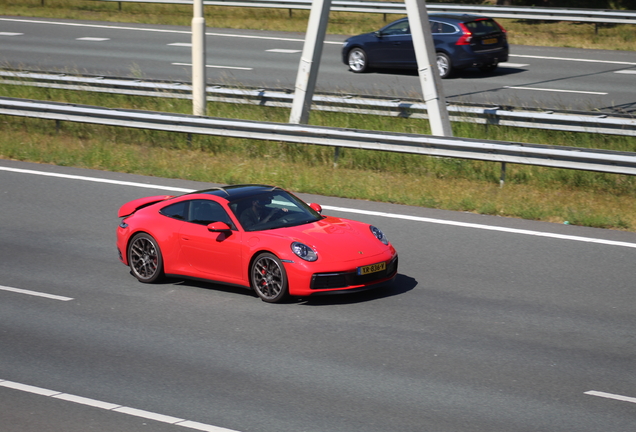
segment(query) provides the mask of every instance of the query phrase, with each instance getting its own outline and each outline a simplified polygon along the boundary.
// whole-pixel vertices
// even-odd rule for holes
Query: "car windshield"
[[[301,200],[294,196],[280,189],[277,189],[272,191],[255,195],[230,203],[230,207],[236,217],[245,231],[260,231],[300,225],[314,222],[319,220],[323,217]]]

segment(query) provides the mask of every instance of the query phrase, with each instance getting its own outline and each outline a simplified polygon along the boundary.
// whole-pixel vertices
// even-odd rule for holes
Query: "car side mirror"
[[[374,34],[376,37],[381,38],[383,35],[384,34],[380,31],[375,31]]]
[[[315,211],[320,214],[322,213],[322,208],[319,204],[315,203],[310,203],[309,206]]]
[[[207,225],[207,227],[208,231],[213,232],[231,232],[232,230],[230,226],[226,223],[222,222],[214,222]]]

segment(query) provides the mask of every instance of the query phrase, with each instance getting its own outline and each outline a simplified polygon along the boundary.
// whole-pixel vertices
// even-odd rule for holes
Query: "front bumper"
[[[289,291],[291,296],[308,296],[326,293],[347,292],[358,291],[378,287],[388,283],[396,277],[398,268],[398,255],[393,251],[375,257],[371,260],[350,262],[348,266],[340,266],[340,268],[317,268],[309,263],[284,263],[289,281]],[[358,275],[356,271],[357,267],[382,262],[386,262],[386,269],[365,275]]]

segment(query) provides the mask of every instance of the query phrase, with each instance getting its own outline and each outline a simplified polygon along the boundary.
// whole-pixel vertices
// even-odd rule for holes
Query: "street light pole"
[[[206,76],[205,53],[206,49],[205,42],[205,20],[203,12],[203,0],[193,0],[193,7],[192,32],[192,86],[193,114],[199,116],[206,116]]]

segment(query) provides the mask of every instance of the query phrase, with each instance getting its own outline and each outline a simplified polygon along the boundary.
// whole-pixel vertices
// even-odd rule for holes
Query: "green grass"
[[[333,148],[206,136],[193,136],[191,140],[184,134],[62,122],[58,132],[54,121],[1,116],[3,133],[0,137],[0,157],[10,159],[218,183],[262,183],[275,184],[295,191],[486,214],[625,230],[636,230],[636,177],[508,164],[505,187],[499,188],[500,164],[487,162],[348,149],[341,149],[336,167]],[[542,131],[454,122],[453,129],[456,136],[509,141],[635,151],[636,142],[633,138],[604,135]],[[0,92],[3,96],[165,112],[191,113],[191,100],[126,96],[86,92],[73,92],[22,86],[0,85]],[[401,132],[430,133],[427,120],[369,116],[314,111],[310,122],[315,125]],[[208,103],[208,116],[283,122],[288,121],[289,109]]]
[[[334,148],[194,135],[191,140],[184,134],[69,123],[62,123],[58,132],[54,121],[1,116],[0,158],[228,184],[253,182],[275,184],[295,191],[486,214],[625,230],[636,230],[636,181],[634,177],[508,164],[505,187],[499,188],[500,165],[495,163],[347,149],[342,149],[334,165]],[[192,6],[123,4],[120,12],[117,3],[86,0],[0,0],[3,15],[9,15],[157,24],[191,25]],[[631,50],[636,48],[633,26],[600,26],[597,34],[593,25],[569,23],[546,23],[502,20],[513,44],[524,44]],[[556,145],[636,151],[636,139],[624,137],[454,123],[454,136]],[[85,92],[71,92],[40,88],[0,85],[2,96],[164,112],[191,113],[191,102],[187,100],[137,97]],[[205,7],[208,27],[258,29],[305,32],[309,12],[266,9]],[[310,122],[315,125],[426,134],[430,131],[427,120],[370,116],[313,111]],[[251,106],[208,103],[209,116],[279,122],[288,122],[289,110]],[[377,29],[385,23],[383,15],[331,12],[328,31],[333,34],[349,35]],[[399,17],[388,15],[389,22]]]

